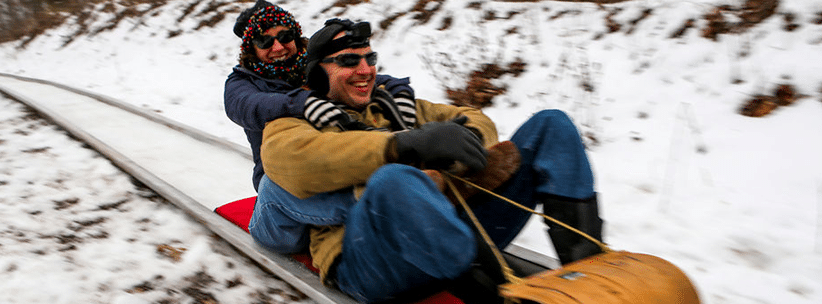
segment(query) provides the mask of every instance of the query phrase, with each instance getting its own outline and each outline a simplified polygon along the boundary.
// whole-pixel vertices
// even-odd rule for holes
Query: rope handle
[[[577,229],[551,217],[520,204],[477,185],[465,179],[445,171],[440,171],[444,176],[456,179],[466,184],[491,195],[528,212],[542,217],[576,233],[597,245],[605,253],[614,251],[604,243]],[[475,222],[474,224],[479,226],[478,228],[483,234],[484,231],[479,223],[470,212],[470,210],[462,197],[456,188],[448,178],[445,178],[446,181],[449,185],[462,206]],[[492,248],[496,249],[496,247],[491,242]],[[490,242],[490,237],[486,240]]]
[[[449,173],[445,173],[448,174],[443,178],[457,199],[457,200],[471,220],[479,232],[484,241],[491,249],[497,261],[500,265],[505,279],[511,283],[518,284],[522,284],[522,279],[516,276],[511,268],[510,268],[500,252],[469,207],[467,203],[451,180],[448,176],[454,176]]]

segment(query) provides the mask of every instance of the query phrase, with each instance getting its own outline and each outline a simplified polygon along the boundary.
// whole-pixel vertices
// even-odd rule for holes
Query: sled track
[[[0,93],[35,110],[108,158],[116,165],[183,210],[258,264],[263,269],[280,278],[318,303],[357,303],[339,290],[323,286],[315,273],[288,256],[271,252],[257,245],[248,233],[215,213],[216,207],[235,200],[256,195],[249,181],[252,164],[250,149],[203,132],[143,109],[101,95],[49,81],[0,73]],[[513,244],[506,248],[506,254],[522,263],[530,263],[546,268],[555,268],[559,266],[555,259]],[[191,182],[193,175],[207,177],[195,183]],[[187,153],[194,147],[198,153]]]

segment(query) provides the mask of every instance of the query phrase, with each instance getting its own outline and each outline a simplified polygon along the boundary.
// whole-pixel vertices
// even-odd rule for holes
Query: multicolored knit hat
[[[290,13],[282,8],[264,0],[258,0],[253,7],[245,10],[237,17],[233,30],[234,34],[239,38],[245,39],[246,32],[252,27],[257,30],[251,34],[260,34],[272,27],[281,25],[298,30],[301,36],[301,26],[295,20],[294,16]]]
[[[242,12],[236,21],[233,32],[243,40],[240,52],[251,54],[255,54],[253,39],[260,36],[269,29],[278,26],[285,26],[295,31],[296,37],[302,37],[301,27],[292,14],[280,7],[263,0],[258,0],[253,7]],[[294,86],[300,86],[304,81],[304,73],[306,50],[302,39],[298,38],[295,41],[298,50],[297,54],[280,62],[267,63],[258,59],[242,62],[243,66],[252,70],[262,76],[268,78],[277,78],[285,80]]]

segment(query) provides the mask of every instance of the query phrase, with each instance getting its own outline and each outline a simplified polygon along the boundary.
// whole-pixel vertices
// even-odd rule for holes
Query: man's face
[[[359,62],[356,66],[348,67],[340,66],[338,62],[319,63],[327,74],[329,79],[329,92],[327,97],[333,100],[344,103],[355,108],[361,108],[369,102],[371,94],[374,88],[376,73],[376,67],[368,64],[365,58],[360,58]],[[333,58],[342,54],[350,54],[365,55],[372,52],[371,46],[362,48],[348,48],[328,56],[325,58]],[[344,33],[340,33],[335,39],[344,35]]]
[[[254,47],[257,58],[264,62],[271,63],[284,60],[289,58],[297,53],[297,48],[294,40],[286,43],[282,43],[274,38],[272,46],[263,49],[255,45]],[[262,35],[276,37],[281,32],[286,31],[290,28],[283,26],[276,26],[265,31]]]

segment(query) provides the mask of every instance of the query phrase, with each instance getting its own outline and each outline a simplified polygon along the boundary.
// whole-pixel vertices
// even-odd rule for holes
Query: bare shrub
[[[491,80],[497,79],[506,74],[511,74],[516,77],[520,75],[526,69],[526,65],[522,60],[518,60],[503,68],[495,63],[482,65],[480,69],[471,73],[465,88],[459,89],[448,88],[446,91],[447,97],[455,105],[479,108],[490,106],[494,97],[503,94],[507,91],[507,87],[494,85]]]

